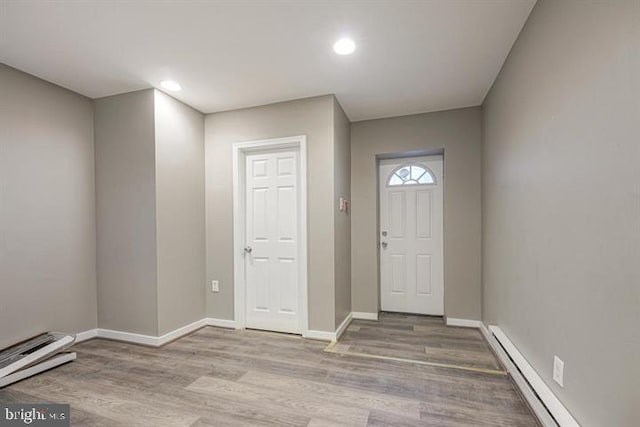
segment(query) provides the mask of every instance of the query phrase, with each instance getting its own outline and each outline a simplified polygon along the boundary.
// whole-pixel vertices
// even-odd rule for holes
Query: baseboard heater
[[[0,351],[0,388],[37,374],[76,359],[76,352],[66,352],[75,342],[75,336],[56,332],[48,332],[39,335]]]
[[[538,417],[539,421],[546,427],[580,427],[577,422],[515,346],[498,326],[489,326],[489,330],[481,328],[490,344],[511,375],[524,397]]]

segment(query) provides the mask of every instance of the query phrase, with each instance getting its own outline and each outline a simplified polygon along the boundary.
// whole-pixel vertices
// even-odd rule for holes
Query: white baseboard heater
[[[75,336],[54,332],[48,332],[39,335],[0,351],[0,388],[39,373],[76,359],[76,352],[67,352],[65,351],[75,343]]]
[[[541,422],[546,427],[581,427],[578,423],[519,351],[499,327],[495,326],[489,326],[489,330],[481,328],[487,340],[509,372],[525,398]]]

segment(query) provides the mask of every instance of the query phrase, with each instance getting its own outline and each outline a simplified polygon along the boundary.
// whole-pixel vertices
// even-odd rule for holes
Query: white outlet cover
[[[558,383],[561,387],[564,387],[563,382],[563,380],[564,362],[556,356],[554,356],[553,373],[553,380]]]

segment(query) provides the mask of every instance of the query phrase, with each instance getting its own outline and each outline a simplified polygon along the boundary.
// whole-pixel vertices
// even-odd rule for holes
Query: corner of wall
[[[335,327],[338,328],[350,314],[352,309],[351,292],[351,215],[349,211],[341,208],[340,203],[341,198],[348,202],[351,198],[351,147],[350,122],[336,97],[333,96],[332,120],[333,124],[333,176],[334,258],[334,277]]]
[[[97,254],[98,274],[98,327],[152,335],[158,333],[157,314],[157,277],[155,210],[155,165],[153,88],[107,97],[94,100],[94,138],[96,173]],[[132,263],[125,268],[118,264],[118,256],[131,258]],[[132,243],[131,234],[135,232],[138,238]]]

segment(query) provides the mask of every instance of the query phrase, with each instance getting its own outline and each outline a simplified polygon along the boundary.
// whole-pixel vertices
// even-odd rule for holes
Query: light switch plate
[[[554,356],[553,373],[553,380],[558,383],[562,388],[563,386],[563,380],[564,362],[556,356]]]
[[[219,292],[219,281],[215,280],[212,280],[211,283],[211,291],[214,292]]]

